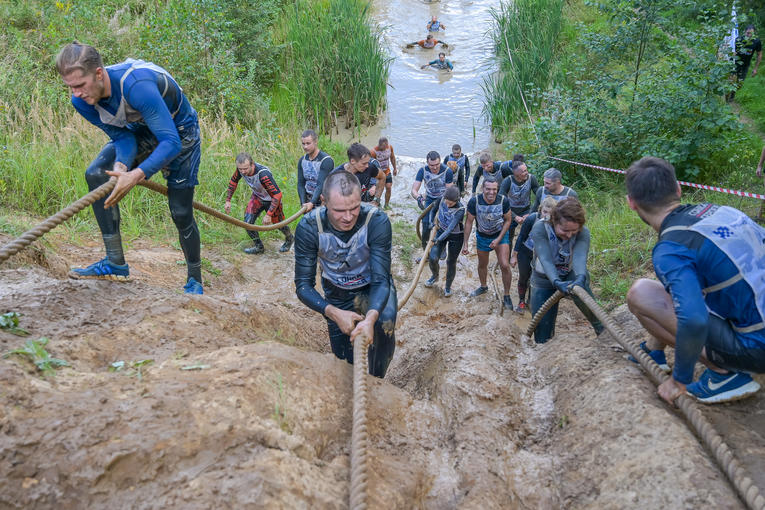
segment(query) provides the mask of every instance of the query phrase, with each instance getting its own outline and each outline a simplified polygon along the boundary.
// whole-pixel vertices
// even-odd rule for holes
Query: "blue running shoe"
[[[434,286],[437,280],[438,279],[434,276],[431,276],[424,284],[424,285],[426,288],[430,288]]]
[[[662,350],[649,350],[645,341],[638,346],[653,359],[662,371],[666,373],[670,373],[670,368],[667,362],[665,352]],[[629,355],[627,359],[634,363],[638,363],[638,360],[631,355]]]
[[[203,295],[203,288],[202,284],[192,277],[190,277],[186,283],[183,288],[186,294],[194,294]]]
[[[707,403],[717,403],[733,401],[747,397],[757,392],[761,387],[749,374],[741,372],[731,372],[727,374],[720,374],[707,368],[698,381],[689,384],[686,388],[687,393],[697,398],[700,402]]]
[[[127,264],[121,265],[112,264],[107,258],[105,258],[85,268],[72,268],[69,273],[70,278],[77,279],[100,279],[125,282],[129,280],[129,268]]]

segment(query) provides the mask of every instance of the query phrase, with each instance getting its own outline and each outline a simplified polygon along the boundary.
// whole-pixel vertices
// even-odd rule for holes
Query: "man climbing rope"
[[[421,66],[421,69],[424,69],[430,66],[431,67],[441,70],[445,70],[450,73],[453,69],[453,65],[450,60],[445,58],[445,53],[440,52],[437,59],[433,60],[426,64]]]
[[[432,34],[428,34],[425,40],[421,40],[412,42],[407,44],[406,47],[411,48],[418,44],[422,48],[426,49],[430,49],[434,48],[437,44],[441,44],[444,47],[448,47],[447,43],[443,41],[437,40]]]
[[[314,130],[309,129],[302,132],[301,143],[305,155],[300,158],[297,165],[297,174],[298,178],[297,187],[300,203],[308,207],[307,212],[320,204],[320,194],[324,179],[334,169],[334,160],[325,152],[320,150],[318,146],[318,136]]]
[[[513,222],[510,227],[509,232],[509,239],[511,244],[513,240],[516,227],[523,222],[530,213],[532,209],[532,204],[531,197],[537,193],[539,187],[538,182],[535,176],[529,173],[526,164],[521,160],[514,160],[512,163],[512,174],[506,177],[502,182],[499,193],[508,199],[513,215]]]
[[[567,186],[561,184],[562,175],[560,171],[553,167],[545,171],[543,175],[543,187],[538,187],[535,193],[536,199],[531,211],[537,211],[543,200],[547,197],[551,197],[557,201],[570,196],[578,199],[578,195],[574,190]]]
[[[331,172],[347,171],[355,175],[360,184],[362,201],[367,202],[373,202],[380,207],[380,200],[384,187],[378,184],[385,182],[386,176],[379,163],[376,159],[371,158],[371,154],[368,148],[362,144],[358,143],[354,143],[347,149],[348,162],[342,164]]]
[[[443,162],[449,166],[449,162],[453,162],[456,164],[457,170],[454,174],[457,178],[458,185],[461,196],[464,196],[466,189],[466,183],[468,182],[470,175],[470,166],[469,159],[466,155],[462,153],[461,146],[458,144],[453,144],[451,154],[447,155]]]
[[[75,268],[70,273],[70,277],[121,280],[129,279],[129,268],[124,258],[120,232],[120,214],[118,203],[136,184],[161,170],[167,180],[169,209],[178,232],[187,267],[186,293],[202,294],[200,235],[193,214],[193,200],[201,154],[201,145],[197,115],[180,87],[166,70],[150,62],[128,59],[121,63],[104,67],[101,56],[94,47],[75,42],[65,46],[56,57],[56,68],[72,95],[71,104],[87,121],[104,131],[111,138],[85,172],[90,191],[107,182],[110,177],[117,177],[117,183],[109,197],[94,202],[92,207],[101,232],[106,250],[106,258],[85,268]]]
[[[465,232],[462,251],[464,255],[468,254],[468,241],[474,220],[476,224],[476,243],[478,258],[478,271],[480,286],[471,293],[470,297],[476,297],[488,292],[487,279],[489,255],[493,249],[496,253],[498,262],[501,270],[504,293],[503,298],[503,306],[507,309],[513,310],[512,300],[510,296],[510,290],[512,283],[512,275],[509,264],[509,240],[507,232],[512,221],[512,214],[509,203],[503,196],[498,196],[498,190],[499,184],[493,176],[486,176],[482,184],[482,193],[471,198],[467,206],[467,220],[465,224]]]
[[[433,245],[430,251],[428,261],[432,276],[425,282],[424,286],[430,288],[438,281],[439,273],[439,261],[443,252],[447,251],[447,265],[446,280],[444,290],[444,297],[450,297],[452,293],[451,287],[456,275],[457,261],[464,241],[463,232],[463,221],[465,213],[465,207],[460,201],[460,194],[458,189],[452,186],[446,189],[443,196],[435,201],[430,213],[429,225],[435,225],[438,218],[438,227]]]
[[[529,236],[532,228],[538,219],[541,221],[548,221],[551,213],[557,202],[553,197],[548,196],[542,202],[539,213],[535,212],[530,213],[522,225],[510,257],[510,267],[518,267],[519,276],[517,285],[518,289],[519,301],[515,311],[521,313],[527,309],[526,298],[527,291],[532,269],[533,251],[533,242]]]
[[[472,194],[475,195],[481,177],[485,177],[490,176],[498,182],[496,183],[501,183],[503,179],[512,174],[512,161],[500,162],[493,161],[491,155],[487,153],[483,153],[479,158],[479,165],[474,174],[472,184]]]
[[[393,147],[389,142],[387,137],[384,136],[379,138],[378,145],[371,150],[371,157],[377,160],[386,176],[385,181],[385,193],[384,210],[390,209],[389,205],[392,189],[393,176],[397,175],[398,172],[396,164],[396,160]]]
[[[225,207],[225,212],[230,214],[231,206],[231,199],[237,188],[239,180],[243,177],[252,190],[252,194],[245,211],[244,221],[254,225],[262,211],[267,211],[263,221],[264,225],[281,222],[285,219],[282,203],[282,194],[269,168],[254,162],[252,158],[248,153],[242,152],[236,156],[236,168],[229,182]],[[243,250],[246,254],[258,254],[264,252],[264,246],[257,231],[247,230],[248,234],[253,241],[254,245]],[[285,240],[278,252],[288,252],[293,242],[293,236],[287,224],[279,229],[285,235]]]
[[[426,155],[427,165],[420,168],[417,173],[411,189],[410,194],[417,202],[420,208],[424,210],[429,205],[433,202],[442,197],[447,188],[453,185],[453,175],[452,170],[442,163],[439,153],[435,151],[431,151]],[[432,225],[427,215],[423,220],[422,225],[422,247],[425,248],[429,238]],[[419,191],[424,180],[425,186],[425,196],[420,196]]]
[[[445,30],[446,26],[440,22],[434,14],[431,19],[426,26],[429,32],[437,32],[440,30]]]
[[[324,315],[327,321],[332,352],[340,359],[353,363],[352,342],[362,333],[372,342],[369,351],[369,374],[383,378],[395,350],[395,326],[397,311],[397,296],[391,272],[392,229],[387,215],[377,208],[361,203],[361,187],[356,177],[348,171],[334,171],[325,181],[322,194],[325,205],[304,216],[296,228],[295,261],[295,281],[297,296],[309,308]],[[322,279],[323,297],[315,290],[317,258],[322,267]]]
[[[537,221],[531,230],[530,236],[533,243],[534,253],[530,301],[532,315],[535,315],[545,302],[558,290],[568,295],[573,286],[578,285],[592,295],[589,284],[589,275],[586,265],[590,242],[590,231],[585,225],[585,211],[578,199],[569,197],[561,201],[553,208],[549,221]],[[535,343],[544,343],[554,336],[558,307],[557,302],[541,319],[535,331]],[[572,296],[575,303],[589,321],[598,335],[604,330],[602,324],[579,298]]]
[[[661,158],[645,157],[633,163],[626,173],[627,200],[630,208],[660,236],[653,250],[654,270],[659,280],[638,279],[627,294],[627,305],[653,338],[640,346],[653,356],[668,346],[675,346],[675,362],[671,377],[658,387],[659,396],[671,403],[680,395],[687,392],[703,403],[716,403],[739,399],[755,393],[761,387],[748,373],[765,373],[765,230],[737,209],[712,204],[680,205],[681,190],[672,165]],[[694,368],[697,359],[709,368],[693,383]]]

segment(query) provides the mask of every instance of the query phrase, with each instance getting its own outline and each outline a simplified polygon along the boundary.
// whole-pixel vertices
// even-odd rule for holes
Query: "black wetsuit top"
[[[511,209],[515,215],[522,216],[526,214],[531,210],[532,201],[532,197],[535,197],[539,186],[537,179],[534,175],[529,174],[528,178],[530,181],[530,192],[528,198],[528,204],[521,207],[511,207]],[[507,197],[508,199],[512,183],[514,183],[518,186],[523,185],[516,180],[514,175],[511,175],[505,178],[500,185],[499,194]]]
[[[359,173],[352,172],[358,179],[361,185],[362,195],[362,201],[370,201],[373,197],[369,196],[368,191],[370,187],[370,183],[371,179],[376,178],[381,170],[380,164],[375,158],[370,158],[367,168],[363,171]],[[344,170],[345,163],[332,170],[332,173]]]
[[[387,302],[392,281],[390,277],[392,240],[392,231],[390,221],[385,213],[378,209],[367,205],[362,207],[355,226],[349,231],[339,231],[332,227],[327,217],[325,208],[318,209],[316,213],[307,215],[302,218],[295,231],[295,282],[297,295],[301,302],[313,310],[322,314],[329,303],[315,288],[319,243],[319,235],[316,224],[316,216],[320,215],[324,232],[332,233],[345,243],[365,224],[367,214],[375,215],[369,220],[367,237],[370,250],[370,260],[371,282],[369,286],[369,308],[381,312]],[[323,286],[334,285],[327,280],[323,279]]]

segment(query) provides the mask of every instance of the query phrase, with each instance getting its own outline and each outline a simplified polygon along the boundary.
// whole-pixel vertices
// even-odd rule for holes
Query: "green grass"
[[[735,99],[741,107],[741,111],[749,117],[754,122],[754,126],[759,132],[760,136],[765,137],[765,92],[765,59],[759,68],[758,73],[755,77],[751,76],[752,66],[749,71],[749,75],[739,90],[736,94]],[[756,167],[756,160],[754,164]]]
[[[372,24],[369,12],[369,3],[362,0],[295,0],[294,5],[285,9],[280,37],[286,46],[283,59],[284,80],[276,86],[274,93],[274,108],[290,116],[306,118],[310,125],[318,126],[321,131],[328,132],[335,123],[337,117],[346,116],[346,126],[372,122],[384,108],[390,59],[383,50],[380,29]]]
[[[414,264],[414,254],[422,251],[420,241],[417,236],[415,226],[407,221],[398,220],[392,223],[393,243],[394,248],[399,250],[398,260],[403,264],[407,271],[412,271]]]

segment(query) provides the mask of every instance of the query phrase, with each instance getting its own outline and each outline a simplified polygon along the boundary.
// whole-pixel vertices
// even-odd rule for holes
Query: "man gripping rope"
[[[353,363],[352,342],[363,332],[371,343],[369,354],[369,374],[383,378],[395,350],[395,325],[397,313],[397,296],[391,272],[392,229],[387,215],[377,208],[361,202],[361,186],[352,172],[334,171],[325,181],[322,194],[325,205],[304,216],[296,228],[295,259],[295,282],[298,298],[311,309],[324,315],[327,321],[332,352],[339,358]],[[322,267],[323,298],[315,289],[317,258]]]
[[[745,397],[758,391],[760,386],[749,374],[765,372],[765,230],[737,209],[713,204],[680,205],[681,190],[672,165],[661,158],[645,157],[631,165],[626,174],[627,199],[630,208],[660,236],[653,250],[654,270],[659,280],[641,279],[634,283],[627,295],[628,306],[652,337],[640,346],[654,358],[668,346],[675,346],[675,362],[671,377],[658,387],[659,396],[671,403],[686,391],[703,403],[725,402]],[[693,383],[694,367],[697,359],[709,368]]]
[[[458,257],[464,241],[463,232],[463,224],[465,212],[465,206],[461,203],[459,190],[455,187],[448,187],[441,198],[437,199],[429,214],[430,215],[429,224],[435,225],[438,218],[438,228],[434,242],[429,254],[428,261],[432,276],[425,282],[424,286],[430,288],[438,281],[439,273],[439,261],[443,252],[447,252],[447,265],[446,280],[444,290],[444,297],[450,297],[452,293],[451,287],[456,275]]]
[[[110,177],[117,177],[117,183],[109,197],[94,202],[92,207],[102,235],[106,251],[106,258],[85,268],[75,268],[69,274],[73,278],[128,280],[129,268],[124,258],[120,232],[120,212],[117,204],[136,184],[161,170],[167,180],[169,209],[179,236],[187,267],[186,293],[202,294],[200,235],[193,214],[193,200],[201,154],[201,145],[197,113],[191,106],[181,88],[166,70],[150,62],[128,59],[121,63],[104,67],[100,54],[91,46],[75,42],[65,46],[56,57],[56,67],[63,81],[72,93],[71,104],[87,121],[104,131],[111,138],[85,172],[85,177],[91,191],[108,181]]]
[[[231,199],[237,188],[239,180],[243,177],[252,190],[252,194],[245,211],[244,221],[254,225],[262,211],[267,211],[263,221],[264,225],[279,223],[285,219],[282,203],[282,194],[268,167],[255,163],[249,154],[243,152],[236,156],[236,169],[229,182],[225,207],[226,214],[230,213],[231,207]],[[264,252],[264,246],[257,231],[247,230],[248,234],[254,243],[253,247],[245,248],[244,252],[248,254],[258,254]],[[289,226],[285,225],[279,229],[285,235],[285,240],[278,252],[288,252],[293,242],[293,238]]]
[[[315,131],[309,129],[302,132],[301,143],[305,155],[300,158],[297,165],[297,174],[298,178],[297,187],[300,203],[308,207],[307,212],[320,204],[321,187],[325,178],[334,169],[334,160],[325,152],[320,150],[318,146],[318,137]]]

